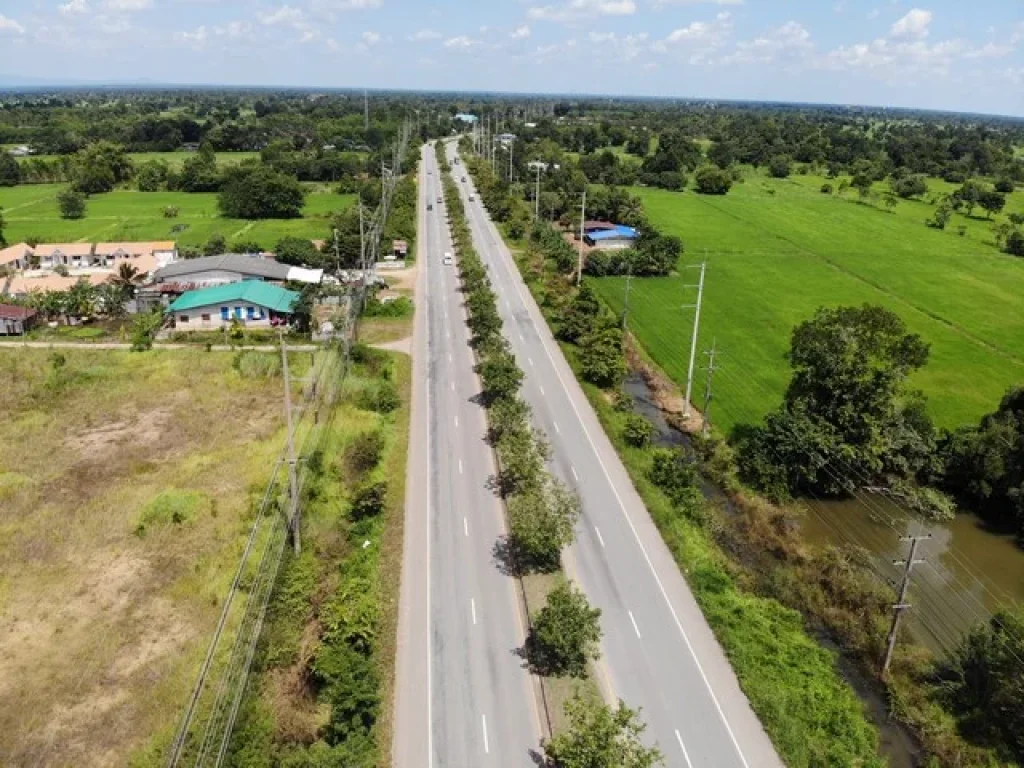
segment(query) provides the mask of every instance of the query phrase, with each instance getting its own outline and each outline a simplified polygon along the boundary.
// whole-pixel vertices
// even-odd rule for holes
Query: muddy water
[[[802,529],[809,541],[824,544],[853,544],[864,548],[881,572],[894,583],[902,577],[902,568],[892,562],[907,557],[909,543],[899,541],[901,536],[929,534],[933,537],[919,544],[916,558],[926,561],[914,567],[908,601],[914,607],[906,614],[908,630],[921,642],[939,654],[952,648],[972,624],[986,620],[995,611],[1016,601],[1024,601],[1024,553],[1009,536],[997,535],[985,529],[976,518],[962,513],[949,523],[926,523],[911,517],[886,497],[875,494],[862,494],[859,499],[839,501],[809,501]]]

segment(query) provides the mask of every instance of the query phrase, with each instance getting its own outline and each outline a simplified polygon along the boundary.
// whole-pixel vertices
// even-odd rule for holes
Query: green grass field
[[[60,219],[55,196],[63,187],[63,183],[0,188],[0,204],[6,224],[4,232],[9,243],[32,239],[47,242],[96,241],[177,240],[180,246],[200,246],[217,232],[230,241],[242,238],[255,241],[269,249],[281,238],[289,235],[313,238],[327,237],[329,216],[352,205],[356,196],[332,193],[320,184],[309,185],[303,219],[247,221],[223,218],[218,214],[216,193],[154,192],[149,193],[120,189],[90,197],[85,218],[78,220]],[[163,211],[166,206],[177,206],[180,212],[176,218],[164,218]]]
[[[183,151],[167,152],[129,153],[129,157],[136,166],[144,162],[152,160],[161,160],[167,163],[171,169],[180,169],[188,157],[194,157],[196,153]],[[216,152],[217,163],[222,165],[237,164],[248,159],[259,159],[260,152]],[[21,164],[33,158],[48,160],[57,159],[58,155],[43,154],[17,158]]]
[[[1009,385],[1024,382],[1024,316],[1019,299],[1024,293],[1024,261],[1001,253],[992,244],[990,221],[956,215],[944,232],[923,225],[932,208],[924,202],[902,201],[894,211],[819,193],[823,178],[804,175],[777,181],[754,175],[722,198],[638,188],[651,221],[664,232],[682,237],[687,249],[677,276],[632,280],[630,299],[630,328],[648,352],[678,382],[685,382],[693,311],[682,306],[694,303],[697,270],[681,268],[707,257],[708,267],[699,348],[704,351],[716,339],[720,353],[715,362],[713,421],[724,427],[757,420],[778,403],[790,376],[785,356],[792,326],[811,316],[820,305],[878,303],[895,311],[931,344],[931,360],[912,382],[926,393],[936,423],[949,428],[972,421],[992,410]],[[624,278],[595,279],[594,286],[615,310],[623,308]],[[1008,200],[1007,211],[1024,208],[1024,195],[1019,190]],[[699,402],[704,387],[703,371],[696,377],[694,402]],[[940,191],[941,182],[930,182],[931,191]],[[700,354],[697,365],[706,365],[706,355]]]

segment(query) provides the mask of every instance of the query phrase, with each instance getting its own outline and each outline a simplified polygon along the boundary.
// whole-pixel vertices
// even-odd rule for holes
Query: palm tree
[[[107,282],[122,288],[126,296],[130,297],[134,296],[136,287],[144,281],[148,273],[140,272],[137,268],[130,264],[126,263],[121,263],[117,272],[113,274],[108,278]]]

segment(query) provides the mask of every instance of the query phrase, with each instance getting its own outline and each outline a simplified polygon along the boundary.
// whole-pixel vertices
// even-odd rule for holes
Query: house
[[[600,231],[613,230],[617,227],[615,224],[611,222],[598,220],[587,220],[583,222],[583,230],[584,234]]]
[[[276,261],[259,255],[225,254],[222,255],[175,261],[157,270],[154,275],[154,283],[158,286],[183,285],[188,289],[251,280],[283,283],[289,280],[294,268]],[[302,282],[311,282],[310,277],[303,274],[309,270],[299,270],[293,274],[303,276]],[[312,270],[321,276],[323,270]]]
[[[157,241],[155,242],[128,242],[96,243],[93,255],[93,264],[117,270],[124,263],[130,264],[138,269],[140,273],[149,273],[176,260],[178,255],[175,241]]]
[[[40,269],[52,269],[58,266],[64,266],[70,268],[79,268],[90,265],[93,253],[93,246],[89,243],[40,243],[34,247],[34,256],[38,261]]]
[[[0,336],[21,335],[30,329],[37,314],[35,310],[24,307],[6,304],[0,304]]]
[[[4,279],[0,277],[0,295],[6,295],[20,298],[25,297],[35,292],[44,293],[50,291],[64,292],[70,289],[80,280],[84,280],[94,286],[102,285],[110,276],[110,272],[96,272],[84,274],[64,276],[51,272],[32,271],[27,273],[22,272]]]
[[[478,118],[476,115],[465,113],[457,113],[454,117],[455,121],[460,121],[466,123],[472,124],[477,122]]]
[[[5,269],[9,271],[18,271],[28,269],[31,264],[31,259],[33,252],[32,247],[23,242],[0,249],[0,269]]]
[[[622,225],[615,225],[613,229],[598,229],[584,234],[584,242],[589,246],[600,249],[610,250],[632,248],[639,235],[634,228]]]
[[[408,252],[408,243],[404,240],[396,240],[398,239],[392,241],[392,248],[391,253],[384,256],[384,259],[389,261],[394,260],[403,260],[407,258]]]
[[[207,330],[225,328],[235,319],[248,327],[271,327],[287,324],[300,294],[262,281],[248,280],[188,291],[175,300],[168,309],[177,330]]]
[[[500,133],[496,138],[499,143],[505,148],[516,140],[516,135],[511,133]]]
[[[31,148],[26,145],[22,145],[13,147],[8,150],[9,154],[15,157],[25,157],[29,156],[33,153]]]

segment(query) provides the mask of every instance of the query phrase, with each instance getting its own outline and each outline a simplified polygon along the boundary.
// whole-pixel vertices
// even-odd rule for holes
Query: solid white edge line
[[[426,406],[424,410],[426,422],[427,445],[426,454],[426,508],[427,512],[426,553],[427,572],[426,581],[426,614],[427,686],[427,736],[428,768],[433,768],[433,756],[432,681],[432,636],[430,623],[431,619],[431,568],[430,545],[430,400],[431,386],[430,377],[426,376]],[[425,302],[423,326],[427,335],[427,342],[429,347],[429,302]],[[423,270],[421,288],[427,281],[427,268]]]
[[[594,528],[595,532],[602,547],[605,547],[605,543],[598,527],[595,524]]]
[[[681,622],[632,520],[613,482],[609,479],[609,484],[623,513],[663,598],[706,687],[716,709],[744,767],[750,768],[734,733]],[[523,290],[508,266],[506,257],[502,254],[500,260],[520,298],[521,303],[533,322],[542,346],[550,361],[581,427],[600,465],[605,477],[608,478],[608,471],[580,414],[574,399],[569,393],[569,389],[548,347],[548,340],[541,331],[530,307],[523,295]],[[501,253],[503,242],[496,247]],[[485,223],[493,225],[486,216]]]
[[[688,768],[692,768],[692,764],[690,760],[682,738],[680,733],[678,729],[675,729],[675,735],[681,749]]]
[[[484,747],[485,753],[489,753],[489,745],[487,729],[486,714],[481,714],[482,722],[482,727],[483,733]]]
[[[642,636],[641,634],[634,616],[631,610],[628,610],[629,617],[633,626],[635,632],[638,638],[642,640]]]

